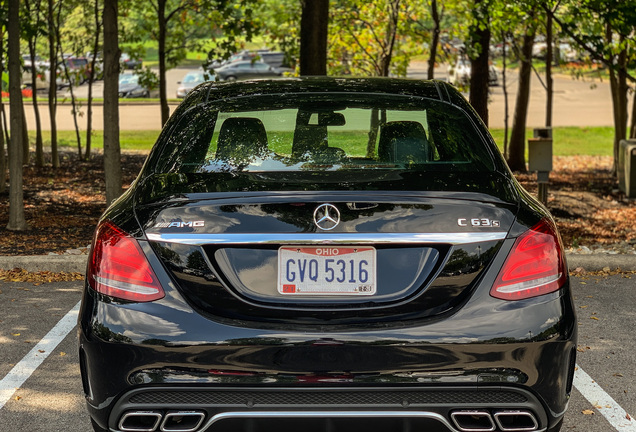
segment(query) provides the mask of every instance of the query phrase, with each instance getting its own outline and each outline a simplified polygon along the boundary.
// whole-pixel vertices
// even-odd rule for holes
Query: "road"
[[[556,76],[555,83],[553,126],[613,126],[610,86],[608,82],[578,80],[567,76]],[[161,128],[159,104],[129,105],[123,99],[120,108],[120,130],[157,130]],[[545,125],[545,92],[537,76],[533,75],[527,127],[541,127]],[[490,115],[489,126],[503,129],[505,116],[505,99],[502,85],[491,88]],[[190,69],[176,68],[167,71],[167,93],[170,98],[174,98],[178,83]],[[73,130],[74,126],[71,105],[63,105],[58,108],[57,122],[59,130]],[[518,80],[516,74],[509,72],[508,84],[509,126],[512,126],[512,117],[514,110]],[[408,73],[409,78],[426,79],[426,65],[421,62],[411,64]],[[95,106],[93,110],[93,129],[103,130],[102,106]],[[42,126],[44,130],[50,130],[50,123],[47,109],[45,105],[41,108]],[[27,123],[32,130],[35,123],[32,104],[26,104]],[[79,119],[80,129],[86,130],[86,107],[80,107],[83,114]],[[436,79],[446,80],[446,66],[436,69]],[[103,82],[96,82],[94,90],[95,97],[99,97],[103,90]],[[77,88],[77,95],[84,98],[87,94],[87,84]],[[69,98],[68,92],[60,92],[60,99]],[[178,101],[170,104],[171,113],[177,107]]]
[[[81,297],[82,282],[49,283],[36,286],[30,283],[0,282],[0,345],[0,432],[87,432],[91,430],[84,406],[79,369],[74,322],[76,315],[72,311]],[[572,284],[578,313],[579,335],[578,371],[568,413],[562,431],[601,432],[636,432],[636,421],[627,419],[627,415],[636,413],[636,361],[633,349],[633,329],[636,325],[636,313],[631,306],[636,303],[636,276],[613,275],[608,277],[572,278]],[[25,357],[39,343],[49,343],[43,350],[35,352],[43,363],[32,372],[23,366]],[[7,379],[15,376],[15,364],[18,364],[24,381],[17,390],[7,387]],[[41,340],[65,315],[66,323],[45,340]],[[57,336],[60,340],[59,346],[51,347],[51,341]],[[583,371],[590,377],[587,381]]]

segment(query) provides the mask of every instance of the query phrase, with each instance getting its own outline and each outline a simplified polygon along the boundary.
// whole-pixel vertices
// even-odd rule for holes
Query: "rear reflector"
[[[567,278],[566,267],[564,262],[562,245],[554,224],[549,219],[544,219],[524,233],[517,239],[504,264],[491,290],[491,296],[506,300],[519,300],[542,295],[556,291],[562,287]]]
[[[109,221],[105,221],[98,226],[96,233],[89,266],[87,278],[90,285],[94,290],[105,295],[125,300],[137,302],[147,302],[157,300],[164,297],[164,292],[157,278],[139,244],[135,239]]]

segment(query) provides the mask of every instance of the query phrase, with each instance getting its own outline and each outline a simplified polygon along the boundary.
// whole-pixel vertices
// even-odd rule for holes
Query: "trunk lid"
[[[477,183],[465,193],[451,190],[423,191],[299,191],[299,185],[289,184],[289,190],[259,190],[247,192],[213,192],[214,185],[204,182],[198,184],[191,179],[159,177],[146,182],[137,197],[136,214],[151,245],[187,300],[200,312],[214,317],[268,323],[293,322],[299,325],[377,323],[428,317],[449,311],[461,304],[472,291],[476,281],[495,256],[514,221],[517,208],[511,191],[490,178]],[[320,206],[329,205],[330,218],[340,220],[336,227],[320,227],[318,221],[326,215]],[[325,287],[328,292],[309,289],[314,278]],[[259,189],[257,181],[251,189]],[[173,183],[165,188],[167,180]]]

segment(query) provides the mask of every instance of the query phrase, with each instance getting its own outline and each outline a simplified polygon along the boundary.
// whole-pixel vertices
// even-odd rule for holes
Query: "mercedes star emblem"
[[[314,222],[317,227],[322,230],[328,231],[333,229],[339,224],[340,220],[340,215],[339,211],[335,206],[331,204],[326,203],[317,207],[314,213]]]

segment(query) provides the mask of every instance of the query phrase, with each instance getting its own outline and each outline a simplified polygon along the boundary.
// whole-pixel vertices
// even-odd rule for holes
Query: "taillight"
[[[89,265],[87,278],[90,285],[94,290],[105,295],[125,300],[137,302],[147,302],[157,300],[164,297],[164,292],[157,278],[139,244],[135,239],[109,221],[100,224],[97,229]]]
[[[544,219],[524,233],[517,239],[504,264],[491,290],[491,296],[506,300],[519,300],[542,295],[556,291],[561,288],[567,277],[561,242],[553,223],[547,219]]]

